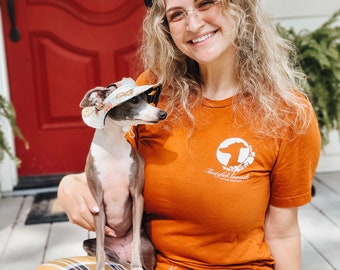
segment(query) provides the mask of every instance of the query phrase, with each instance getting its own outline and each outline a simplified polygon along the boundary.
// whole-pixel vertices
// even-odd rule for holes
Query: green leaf
[[[330,130],[335,129],[340,130],[340,26],[334,24],[339,23],[340,13],[339,9],[325,22],[318,28],[312,31],[305,29],[297,32],[292,28],[286,29],[278,24],[277,29],[281,36],[294,44],[298,53],[297,58],[299,62],[298,64],[307,77],[307,81],[304,86],[306,92],[310,95],[312,104],[317,116],[321,134],[324,143],[328,143],[328,134]]]
[[[28,143],[24,137],[16,123],[16,115],[15,110],[11,102],[6,99],[2,96],[0,94],[0,116],[4,118],[5,119],[0,119],[0,121],[7,120],[8,120],[9,123],[12,129],[14,135],[20,139],[25,143],[25,147],[28,148]],[[2,129],[0,124],[0,161],[2,161],[5,153],[18,165],[16,166],[20,165],[20,161],[14,154],[11,148],[6,140]]]

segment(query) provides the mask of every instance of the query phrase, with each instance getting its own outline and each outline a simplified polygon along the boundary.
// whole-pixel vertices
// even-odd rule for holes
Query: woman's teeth
[[[201,42],[209,38],[214,34],[210,33],[208,34],[193,40],[192,41],[193,44]]]

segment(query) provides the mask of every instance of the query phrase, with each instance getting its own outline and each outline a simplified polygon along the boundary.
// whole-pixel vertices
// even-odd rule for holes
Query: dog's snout
[[[162,120],[166,118],[167,117],[167,113],[165,111],[161,110],[158,112],[158,116],[160,120]]]

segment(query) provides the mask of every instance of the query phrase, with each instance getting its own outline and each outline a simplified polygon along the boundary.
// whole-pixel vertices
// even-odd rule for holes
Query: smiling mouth
[[[214,32],[212,33],[210,33],[200,37],[196,39],[191,40],[191,43],[194,44],[202,42],[211,37],[216,33]]]

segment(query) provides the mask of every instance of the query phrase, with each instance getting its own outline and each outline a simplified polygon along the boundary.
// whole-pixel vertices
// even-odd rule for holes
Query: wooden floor
[[[21,270],[34,270],[36,266],[43,262],[54,258],[67,257],[77,255],[86,255],[82,249],[82,241],[87,238],[87,232],[75,225],[65,222],[36,225],[24,225],[25,220],[32,203],[33,196],[27,196],[25,197],[11,197],[0,199],[0,269]],[[299,215],[302,237],[302,270],[327,270],[336,269],[340,270],[340,172],[336,173],[330,173],[318,174],[314,183],[316,190],[316,194],[311,204],[301,208]]]

